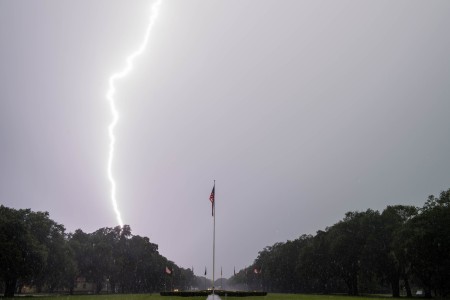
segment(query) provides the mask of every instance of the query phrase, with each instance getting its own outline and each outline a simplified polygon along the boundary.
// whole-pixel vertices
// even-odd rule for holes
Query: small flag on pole
[[[170,268],[166,266],[166,271],[165,269],[166,274],[171,275],[172,275],[172,270]]]
[[[211,193],[209,199],[211,201],[212,207],[212,216],[214,216],[214,212],[215,198],[215,182]]]

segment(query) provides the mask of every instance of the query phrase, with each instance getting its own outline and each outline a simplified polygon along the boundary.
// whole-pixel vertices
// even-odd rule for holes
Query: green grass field
[[[18,298],[28,298],[26,299],[34,298],[38,300],[205,300],[207,297],[172,297],[168,296],[164,297],[157,294],[141,294],[135,295],[131,294],[127,295],[115,294],[113,295],[86,295],[64,296],[53,296],[47,297],[43,296],[29,297],[15,297]],[[222,297],[219,299],[226,300],[300,300],[346,300],[346,298],[349,300],[375,300],[380,299],[386,300],[386,297],[355,297],[331,295],[315,295],[293,294],[269,294],[264,297]]]

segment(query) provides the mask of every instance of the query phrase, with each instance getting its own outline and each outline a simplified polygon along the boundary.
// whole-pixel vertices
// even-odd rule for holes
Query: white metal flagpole
[[[212,281],[212,293],[214,298],[215,286],[215,241],[215,179],[212,191],[210,195],[209,199],[212,205],[213,226],[213,262]],[[206,272],[205,270],[205,274],[206,276]]]
[[[213,294],[214,296],[215,288],[215,219],[216,215],[215,210],[215,179],[214,181],[214,185],[212,194],[213,198],[213,204],[212,202],[213,208],[212,207],[213,213],[213,263],[212,282],[212,288]]]

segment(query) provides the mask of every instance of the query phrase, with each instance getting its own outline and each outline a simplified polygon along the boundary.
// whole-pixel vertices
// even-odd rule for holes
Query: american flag
[[[212,190],[212,191],[210,195],[209,200],[211,201],[212,205],[212,216],[214,216],[214,212],[215,196],[215,183]]]
[[[166,274],[171,275],[172,274],[172,270],[168,267],[166,265],[166,271],[165,269]]]

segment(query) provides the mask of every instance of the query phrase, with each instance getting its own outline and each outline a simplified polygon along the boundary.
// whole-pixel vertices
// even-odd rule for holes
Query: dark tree
[[[399,244],[405,251],[405,257],[411,264],[411,269],[414,276],[418,278],[425,290],[425,295],[430,298],[433,290],[437,296],[445,297],[449,295],[450,289],[450,189],[441,193],[439,198],[430,196],[424,206],[414,218],[410,219],[405,227],[399,235]]]
[[[50,219],[47,212],[33,212],[28,209],[22,210],[16,210],[2,206],[0,208],[0,246],[2,250],[0,253],[0,279],[4,281],[5,287],[4,297],[13,297],[16,291],[19,280],[26,283],[32,283],[39,280],[45,273],[47,266],[49,254],[54,249],[50,247],[53,243],[52,239],[59,234],[64,234],[64,228]],[[57,247],[55,245],[55,252]]]

